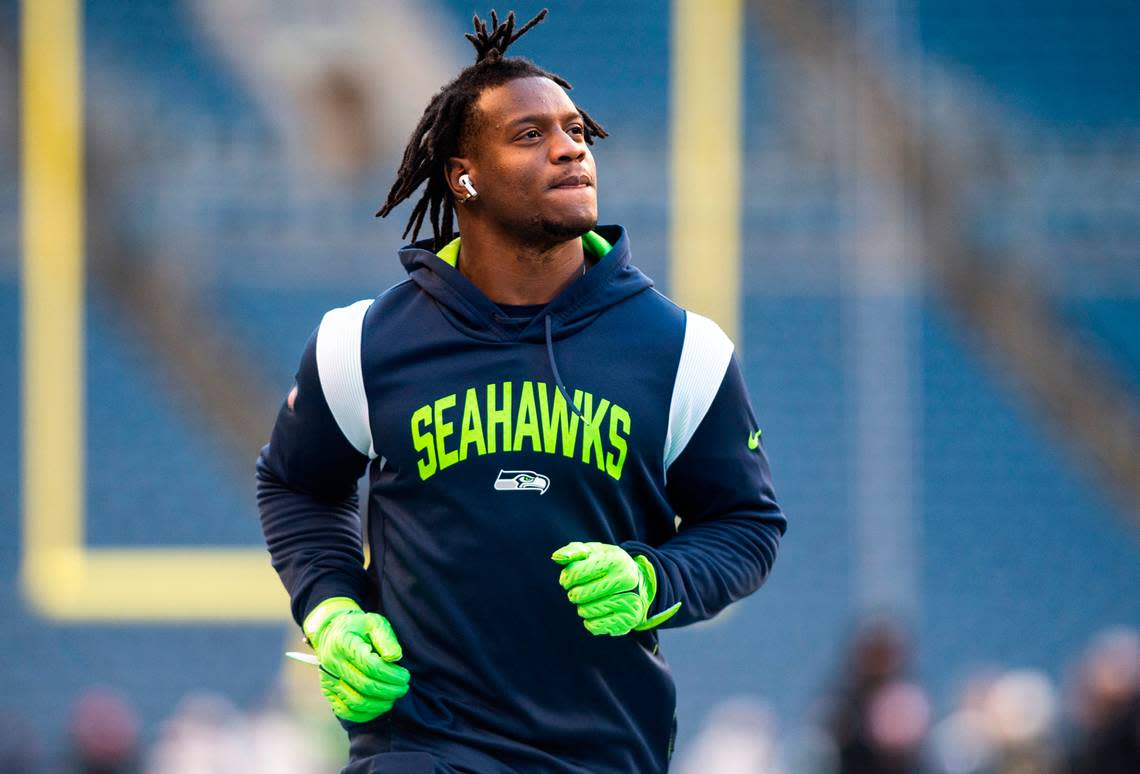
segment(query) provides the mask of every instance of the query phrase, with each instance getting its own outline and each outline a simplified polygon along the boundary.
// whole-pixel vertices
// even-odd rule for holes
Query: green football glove
[[[402,659],[402,650],[387,619],[377,613],[365,613],[353,600],[346,597],[335,597],[322,601],[306,618],[302,627],[320,662],[321,673],[321,689],[337,717],[354,722],[366,722],[390,710],[395,701],[407,693],[410,676],[406,669],[392,662]]]
[[[586,629],[594,635],[622,636],[632,630],[642,631],[655,627],[672,617],[681,606],[680,602],[650,618],[646,616],[657,593],[656,573],[652,563],[642,555],[632,556],[619,546],[595,542],[585,543],[574,541],[555,551],[551,558],[563,566],[559,579],[560,585],[566,590],[569,601],[575,605]]]

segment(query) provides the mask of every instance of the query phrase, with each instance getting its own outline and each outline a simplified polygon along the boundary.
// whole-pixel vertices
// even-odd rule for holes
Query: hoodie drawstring
[[[555,360],[554,355],[552,339],[552,327],[551,315],[547,314],[545,317],[545,334],[547,351],[550,365],[558,388],[572,411],[578,415],[587,425],[589,422],[572,400],[567,389],[563,383],[559,374]]]

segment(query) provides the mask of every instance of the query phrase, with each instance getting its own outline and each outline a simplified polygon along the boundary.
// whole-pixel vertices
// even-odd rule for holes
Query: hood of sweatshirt
[[[653,282],[630,262],[629,239],[623,226],[598,226],[583,239],[588,260],[594,258],[592,268],[573,282],[529,320],[514,321],[454,266],[430,249],[431,240],[424,240],[399,250],[400,260],[413,281],[438,304],[441,311],[453,326],[469,337],[483,341],[540,343],[547,339],[557,340],[572,335],[585,328],[605,310],[653,286]]]

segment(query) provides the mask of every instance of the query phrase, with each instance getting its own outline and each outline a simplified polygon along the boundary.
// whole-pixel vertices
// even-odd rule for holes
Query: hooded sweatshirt
[[[390,711],[367,723],[341,722],[349,734],[352,765],[345,769],[440,772],[662,772],[667,769],[676,730],[674,684],[654,628],[617,637],[590,635],[560,585],[551,552],[571,541],[610,543],[650,560],[658,583],[648,616],[681,606],[663,627],[683,626],[712,616],[762,585],[787,524],[774,495],[761,436],[731,341],[714,322],[671,303],[630,260],[629,238],[618,225],[582,237],[593,266],[543,307],[500,308],[456,269],[458,241],[436,255],[422,242],[399,250],[409,278],[373,299],[328,312],[301,355],[294,406],[284,405],[257,465],[259,511],[272,563],[288,591],[298,624],[324,599],[343,595],[388,618],[402,646],[411,689]],[[365,539],[357,509],[357,480],[368,471]]]

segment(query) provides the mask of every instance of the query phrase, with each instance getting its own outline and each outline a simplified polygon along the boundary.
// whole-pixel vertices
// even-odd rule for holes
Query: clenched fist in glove
[[[346,597],[334,597],[321,602],[305,619],[303,629],[318,658],[321,670],[321,689],[337,717],[354,722],[369,721],[391,709],[395,701],[407,693],[410,677],[406,669],[394,663],[402,657],[402,650],[387,619],[376,613],[366,613],[353,600]]]
[[[584,543],[575,541],[560,548],[552,554],[552,559],[563,566],[559,579],[560,585],[566,590],[569,601],[575,605],[586,629],[594,635],[621,636],[632,630],[645,630],[655,627],[672,617],[680,607],[680,602],[650,618],[646,617],[657,591],[656,573],[648,558],[640,555],[633,557],[619,546],[595,542]]]

